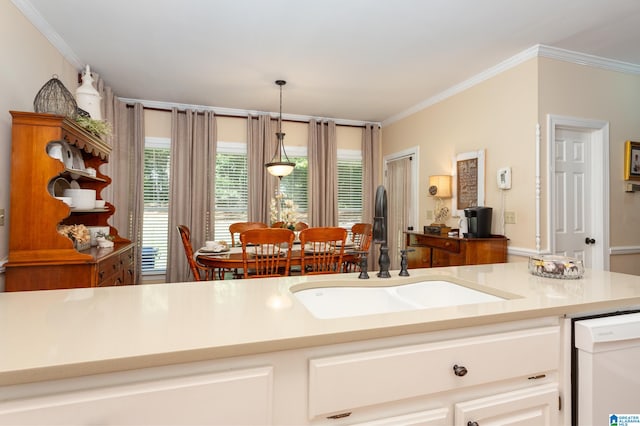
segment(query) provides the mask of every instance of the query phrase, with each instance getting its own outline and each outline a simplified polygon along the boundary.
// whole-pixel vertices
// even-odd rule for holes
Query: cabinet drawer
[[[97,287],[115,286],[120,285],[124,285],[122,271],[118,270],[118,271],[110,275],[104,277],[98,280]]]
[[[115,273],[121,269],[121,263],[120,256],[109,256],[109,257],[102,259],[98,262],[98,282],[107,277]]]
[[[557,369],[560,339],[558,326],[540,328],[393,348],[309,360],[309,418],[325,414],[336,413],[361,407],[388,402],[509,379],[528,377],[540,373]],[[466,375],[456,375],[453,370],[455,365],[466,368]]]
[[[444,238],[431,238],[429,241],[429,245],[434,248],[437,248],[448,251],[448,252],[459,253],[461,249],[460,241],[456,239]]]
[[[126,266],[135,264],[134,263],[134,252],[133,247],[131,247],[120,255],[120,258],[122,265]]]
[[[412,251],[407,252],[408,266],[410,268],[426,268],[431,267],[431,249],[427,247],[412,247]]]

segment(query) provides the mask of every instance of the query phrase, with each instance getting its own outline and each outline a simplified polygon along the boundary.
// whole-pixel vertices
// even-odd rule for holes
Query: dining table
[[[243,262],[242,247],[231,247],[224,251],[220,252],[214,252],[203,247],[195,252],[194,256],[199,263],[214,270],[214,274],[217,274],[218,278],[223,279],[225,275],[225,272],[237,270],[243,268]],[[353,244],[346,244],[343,256],[343,265],[350,263],[357,262],[359,257],[360,253]],[[301,248],[299,242],[295,242],[291,254],[290,266],[301,266],[302,258]]]

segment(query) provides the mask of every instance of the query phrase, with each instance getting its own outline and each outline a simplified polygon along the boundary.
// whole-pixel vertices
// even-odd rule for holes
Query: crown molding
[[[531,47],[470,78],[408,109],[386,119],[382,123],[383,127],[405,118],[455,95],[504,72],[532,58],[543,57],[614,71],[633,74],[640,74],[640,65],[610,59],[554,47],[539,44]]]
[[[15,7],[19,9],[24,16],[33,24],[36,29],[40,31],[51,44],[63,55],[65,59],[78,69],[82,69],[85,65],[70,47],[50,25],[33,6],[29,0],[11,0]]]
[[[554,47],[543,45],[536,45],[538,57],[544,57],[573,63],[583,65],[614,71],[631,74],[640,74],[640,65],[596,56]]]

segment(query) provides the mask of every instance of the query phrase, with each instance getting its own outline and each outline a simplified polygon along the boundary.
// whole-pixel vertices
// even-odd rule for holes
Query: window
[[[362,164],[361,151],[357,150],[344,150],[338,149],[338,206],[339,226],[349,228],[356,223],[362,222],[363,203],[362,194]]]
[[[223,240],[230,242],[231,238],[228,228],[230,224],[248,220],[248,176],[247,167],[246,144],[233,142],[218,142],[215,174],[215,224],[214,237],[216,241]]]
[[[166,271],[167,253],[169,186],[170,156],[170,139],[160,138],[145,138],[144,161],[143,193],[144,201],[141,263],[142,263],[142,274],[164,273]]]
[[[162,273],[166,272],[168,236],[169,175],[170,171],[170,139],[147,137],[145,141],[144,170],[144,208],[142,244],[142,274]],[[248,220],[248,177],[246,144],[237,142],[217,142],[215,189],[214,239],[230,241],[228,227],[231,223]],[[338,196],[339,226],[349,228],[355,223],[362,221],[362,160],[360,151],[338,149]],[[308,160],[306,147],[294,147],[288,147],[289,159],[297,164],[294,170],[289,176],[282,178],[281,189],[297,206],[298,220],[308,223]]]

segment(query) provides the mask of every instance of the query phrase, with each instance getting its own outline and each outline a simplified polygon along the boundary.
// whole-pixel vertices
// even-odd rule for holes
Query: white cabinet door
[[[438,409],[428,410],[402,415],[390,417],[359,423],[352,424],[351,426],[395,426],[399,425],[408,426],[441,426],[450,424],[450,410],[447,408],[440,408]]]
[[[44,396],[0,402],[0,425],[15,425],[127,424],[144,425],[233,425],[244,424],[267,425],[272,423],[273,367],[254,368],[145,381],[138,381],[114,386],[87,388],[80,390],[69,390]]]
[[[556,384],[548,384],[464,402],[455,404],[454,426],[465,426],[478,424],[483,426],[498,425],[508,426],[512,425],[523,426],[555,426],[558,421],[558,409],[559,393]]]

